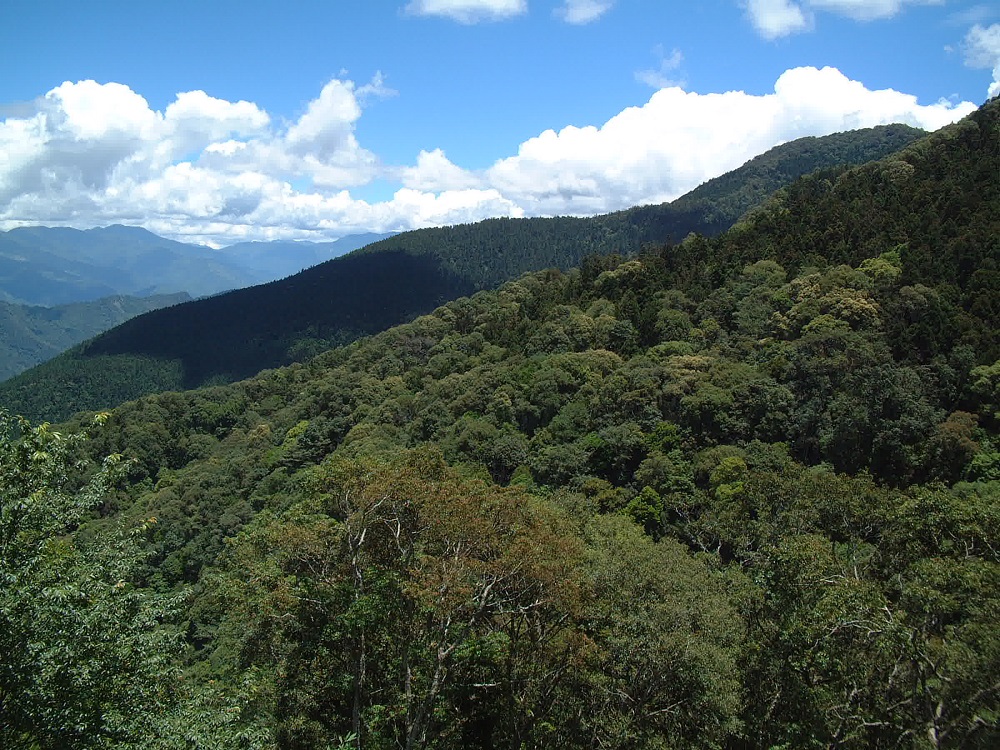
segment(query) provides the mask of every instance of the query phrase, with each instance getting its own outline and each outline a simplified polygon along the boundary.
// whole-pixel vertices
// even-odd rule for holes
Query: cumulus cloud
[[[66,82],[39,98],[28,111],[0,121],[0,146],[6,158],[0,159],[0,227],[26,222],[96,224],[117,221],[150,221],[155,217],[179,225],[206,217],[251,215],[262,205],[288,197],[282,187],[290,181],[303,182],[315,190],[336,190],[368,183],[380,167],[376,156],[359,145],[354,129],[362,111],[360,100],[389,93],[380,74],[358,89],[351,81],[331,80],[296,121],[276,125],[268,114],[250,101],[228,102],[198,91],[180,93],[162,112],[152,110],[142,96],[119,83]]]
[[[184,92],[162,111],[153,110],[142,96],[119,84],[65,83],[0,121],[0,230],[28,223],[85,227],[115,223],[138,224],[165,236],[219,245],[247,239],[330,239],[354,232],[400,230],[478,220],[492,216],[587,215],[673,199],[786,140],[900,121],[932,131],[974,110],[973,103],[920,105],[915,97],[892,90],[871,90],[832,68],[798,68],[784,72],[768,95],[688,92],[674,85],[658,89],[643,105],[628,108],[599,126],[553,128],[525,141],[487,169],[472,171],[452,162],[440,147],[421,150],[410,165],[388,165],[359,143],[356,128],[371,95],[385,95],[380,76],[362,87],[341,79],[330,80],[294,121],[272,116],[251,102],[226,102],[202,92]],[[375,178],[399,185],[391,199],[364,201],[351,191]],[[982,65],[981,49],[992,49],[993,27],[969,37],[966,59]]]
[[[678,86],[683,87],[683,83],[676,75],[683,61],[683,55],[681,51],[675,48],[670,55],[666,55],[662,46],[658,46],[654,51],[659,61],[656,68],[637,71],[635,75],[637,80],[656,89]]]
[[[749,0],[746,7],[750,20],[759,33],[767,39],[772,39],[807,30],[812,26],[811,16],[807,16],[800,5],[789,0]]]
[[[441,149],[435,149],[430,152],[422,151],[418,154],[416,166],[400,169],[399,179],[406,188],[433,192],[474,189],[481,186],[483,180],[472,173],[459,167],[450,161]]]
[[[818,69],[807,67],[787,71],[776,81],[773,94],[754,96],[738,91],[715,94],[688,93],[676,86],[657,91],[644,106],[629,108],[599,127],[567,127],[558,132],[550,130],[521,144],[517,155],[498,161],[487,173],[487,181],[532,214],[587,213],[613,210],[640,203],[672,200],[710,178],[735,168],[770,147],[805,135],[818,135],[900,121],[932,131],[976,109],[972,103],[919,105],[915,97],[892,90],[872,91],[833,68]]]
[[[413,0],[404,7],[406,12],[415,15],[444,17],[465,24],[473,24],[483,21],[497,21],[521,15],[527,11],[527,0]]]
[[[963,45],[964,58],[967,66],[975,68],[992,69],[993,75],[993,81],[988,90],[988,97],[994,97],[1000,95],[1000,24],[993,24],[987,28],[977,24],[969,30],[964,40]]]
[[[590,23],[605,14],[614,4],[614,0],[564,0],[563,5],[556,10],[556,14],[568,23],[579,25]]]
[[[764,38],[773,39],[810,30],[814,27],[816,11],[828,12],[861,21],[868,21],[893,17],[902,11],[905,5],[939,5],[945,0],[804,0],[797,2],[790,0],[746,0],[745,5],[750,21]]]

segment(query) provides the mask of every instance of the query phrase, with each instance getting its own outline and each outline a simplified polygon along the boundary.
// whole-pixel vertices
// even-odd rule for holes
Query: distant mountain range
[[[298,241],[248,242],[239,243],[214,251],[229,263],[239,267],[254,278],[253,285],[280,279],[358,249],[372,243],[391,237],[396,233],[360,233],[346,236],[335,241],[321,243]]]
[[[216,250],[202,246],[170,241],[140,228],[119,226],[87,230],[41,227],[21,228],[0,234],[0,381],[7,379],[139,314],[207,295],[279,279],[393,235],[372,233],[350,235],[333,242],[244,242]]]
[[[391,327],[453,299],[489,288],[533,270],[576,267],[588,254],[633,254],[645,246],[676,242],[693,233],[718,235],[780,188],[815,170],[870,161],[897,151],[925,134],[907,126],[895,125],[797,141],[780,146],[671,203],[641,207],[593,218],[497,219],[473,224],[405,232],[276,282],[219,295],[142,315],[0,385],[0,405],[35,418],[61,419],[78,410],[105,408],[145,394],[229,382],[309,357],[321,351]]]
[[[0,302],[48,306],[89,301],[115,295],[144,296],[182,292],[199,297],[279,279],[389,236],[385,234],[352,235],[329,243],[294,242],[240,243],[220,250],[165,239],[139,227],[117,225],[87,230],[45,227],[23,227],[0,233]]]

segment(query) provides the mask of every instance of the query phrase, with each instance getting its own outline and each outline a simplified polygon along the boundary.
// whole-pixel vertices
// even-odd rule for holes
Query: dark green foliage
[[[849,164],[860,164],[879,159],[903,148],[924,135],[924,131],[898,124],[819,137],[802,138],[772,149],[748,162],[742,167],[708,182],[672,203],[672,215],[656,214],[655,207],[638,207],[625,212],[630,215],[649,213],[656,230],[650,234],[661,234],[664,240],[679,241],[687,234],[681,232],[682,226],[677,217],[687,216],[698,224],[690,230],[712,237],[729,229],[739,217],[765,201],[774,191],[815,170]]]
[[[177,307],[156,311],[130,321],[3,385],[2,401],[18,411],[50,419],[64,418],[73,411],[113,404],[148,393],[236,380],[256,374],[261,368],[307,358],[315,353],[385,328],[472,290],[468,284],[440,269],[436,260],[397,252],[370,256],[352,256],[311,269],[286,280],[196,301]],[[71,397],[59,398],[60,390]]]

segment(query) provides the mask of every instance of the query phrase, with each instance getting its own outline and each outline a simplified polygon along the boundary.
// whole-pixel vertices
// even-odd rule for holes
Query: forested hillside
[[[404,233],[368,246],[364,253],[379,253],[391,249],[441,258],[443,266],[480,289],[492,288],[528,270],[539,270],[547,266],[565,270],[577,266],[585,255],[638,252],[644,245],[680,242],[691,232],[712,237],[730,228],[746,212],[765,201],[772,193],[813,170],[865,163],[893,153],[925,134],[921,131],[902,124],[807,138],[776,147],[752,160],[740,168],[708,182],[671,203],[638,207],[602,216],[585,219],[567,217],[522,220],[500,219],[455,227],[434,228]]]
[[[807,176],[717,240],[693,237],[631,256],[588,256],[577,270],[533,273],[315,358],[226,386],[151,396],[65,426],[88,436],[72,443],[48,427],[6,426],[0,540],[14,539],[0,573],[21,583],[0,593],[18,604],[0,634],[0,649],[11,655],[0,677],[0,740],[7,746],[194,748],[994,748],[1000,741],[1000,342],[997,329],[1000,179],[1000,99],[879,163]],[[75,634],[115,608],[113,648],[88,654]],[[55,674],[102,675],[117,691],[71,690]],[[69,518],[63,529],[40,507],[48,492]],[[113,574],[88,574],[95,559],[123,561]],[[106,458],[102,471],[81,476],[79,462]],[[37,543],[39,527],[53,528],[48,546]],[[83,511],[94,515],[71,535]]]
[[[243,290],[142,316],[0,387],[0,405],[37,419],[64,419],[78,409],[106,408],[143,394],[239,380],[267,368],[300,361],[326,349],[387,328],[431,310],[448,300],[496,285],[533,269],[576,267],[587,254],[634,253],[647,244],[682,239],[690,233],[715,234],[732,225],[746,211],[800,175],[821,167],[863,162],[896,151],[922,133],[906,126],[897,125],[800,140],[780,146],[670,204],[643,207],[595,218],[497,219],[473,224],[403,233],[279,282]]]
[[[142,313],[191,300],[190,294],[180,293],[172,295],[156,295],[149,297],[135,297],[117,296],[51,307],[22,305],[0,302],[0,380],[4,380],[47,360],[75,345]]]

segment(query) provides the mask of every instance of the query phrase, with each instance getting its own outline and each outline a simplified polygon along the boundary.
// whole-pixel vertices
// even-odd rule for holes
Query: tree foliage
[[[538,272],[445,305],[402,326],[232,385],[148,396],[110,412],[106,426],[77,447],[84,456],[134,455],[127,482],[104,494],[100,512],[67,538],[58,531],[45,546],[112,538],[115,527],[155,517],[137,573],[157,592],[192,591],[184,607],[186,652],[173,663],[185,679],[150,729],[150,747],[577,748],[990,748],[1000,743],[1000,481],[997,344],[989,270],[996,261],[997,102],[884,162],[805,178],[718,240],[695,236],[632,256],[590,255],[575,270]]]
[[[120,472],[120,456],[112,454],[84,484],[74,480],[79,471],[70,460],[72,441],[45,424],[38,426],[0,414],[0,654],[0,742],[10,748],[105,747],[142,733],[156,707],[166,704],[167,686],[163,680],[175,651],[169,633],[159,626],[171,605],[136,586],[135,573],[143,554],[137,536],[145,530],[141,527],[88,538],[74,532],[104,498]]]

